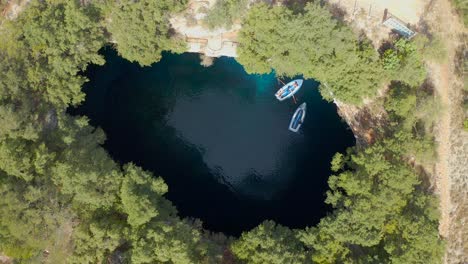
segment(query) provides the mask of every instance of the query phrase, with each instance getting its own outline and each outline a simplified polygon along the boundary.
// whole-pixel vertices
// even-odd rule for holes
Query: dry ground
[[[339,7],[340,10],[336,10],[336,14],[344,19],[347,23],[352,25],[356,28],[365,32],[368,37],[373,41],[374,46],[379,47],[382,41],[388,38],[390,31],[390,29],[381,25],[384,15],[385,10],[386,10],[393,15],[412,25],[416,25],[420,20],[421,15],[423,14],[428,1],[418,0],[329,0],[328,2],[334,7]]]
[[[447,253],[445,257],[445,263],[468,263],[468,228],[466,224],[468,217],[468,134],[461,129],[461,124],[463,119],[462,98],[463,76],[457,72],[457,62],[460,55],[459,51],[466,49],[466,29],[454,13],[450,4],[447,0],[438,0],[433,2],[433,5],[426,15],[425,19],[433,31],[441,35],[447,48],[448,56],[442,63],[429,63],[430,75],[435,84],[436,90],[445,108],[441,116],[437,130],[438,154],[439,158],[435,168],[436,181],[436,189],[440,198],[441,217],[439,229],[440,235],[447,240]]]
[[[6,17],[4,18],[12,19],[16,18],[19,13],[30,0],[1,0],[0,2],[6,1],[6,3],[4,7],[1,11],[1,17]]]

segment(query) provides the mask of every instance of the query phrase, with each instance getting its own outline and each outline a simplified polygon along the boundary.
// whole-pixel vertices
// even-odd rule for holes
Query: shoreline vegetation
[[[22,263],[201,263],[442,263],[446,243],[438,235],[439,205],[422,164],[432,164],[436,161],[434,131],[441,108],[427,75],[425,60],[437,60],[444,56],[444,47],[436,37],[430,38],[422,34],[410,41],[395,36],[378,53],[365,36],[358,36],[346,25],[333,18],[327,7],[315,2],[291,10],[286,6],[272,6],[261,3],[252,5],[245,16],[241,7],[228,4],[223,6],[227,11],[236,10],[224,23],[243,17],[238,60],[250,73],[268,73],[273,69],[281,76],[303,75],[327,84],[319,87],[324,98],[362,107],[364,100],[375,99],[375,107],[383,112],[382,125],[375,128],[372,142],[335,155],[332,160],[326,201],[334,210],[316,226],[293,230],[268,220],[235,238],[204,230],[199,220],[178,218],[176,208],[164,196],[169,187],[162,179],[133,164],[117,164],[102,147],[106,136],[101,129],[90,126],[86,117],[72,117],[65,110],[85,100],[81,87],[87,80],[81,74],[90,63],[102,65],[106,62],[97,52],[105,45],[111,43],[122,57],[146,66],[159,61],[162,50],[180,53],[185,50],[183,39],[171,31],[169,20],[171,14],[183,11],[188,3],[183,0],[98,1],[32,0],[15,20],[2,20],[0,30],[0,182],[0,254]],[[216,22],[221,16],[218,12],[211,20]],[[384,95],[379,95],[381,87],[387,87]]]

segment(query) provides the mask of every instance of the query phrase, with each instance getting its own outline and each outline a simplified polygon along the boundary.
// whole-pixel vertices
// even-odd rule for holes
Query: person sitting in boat
[[[298,86],[297,81],[294,81],[293,86],[296,87]]]
[[[293,87],[292,85],[289,86],[284,89],[283,95],[282,93],[281,97],[283,97],[287,96],[291,91],[292,93]]]

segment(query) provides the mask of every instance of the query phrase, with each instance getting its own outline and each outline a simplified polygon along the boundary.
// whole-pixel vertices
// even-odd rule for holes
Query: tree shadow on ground
[[[339,5],[340,4],[333,3],[331,4],[329,4],[328,7],[329,10],[332,15],[332,17],[336,19],[342,23],[344,23],[344,19],[347,14],[346,10]]]

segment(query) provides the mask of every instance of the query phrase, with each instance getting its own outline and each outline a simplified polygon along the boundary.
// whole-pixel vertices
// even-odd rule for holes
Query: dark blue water
[[[195,54],[172,55],[166,53],[160,62],[150,67],[143,68],[119,58],[114,51],[108,49],[104,51],[107,62],[103,67],[91,66],[86,74],[91,81],[83,88],[87,95],[86,103],[71,112],[89,117],[93,125],[102,127],[108,136],[105,147],[115,159],[122,163],[132,162],[163,177],[170,187],[167,197],[176,205],[181,216],[199,218],[209,230],[236,235],[257,225],[263,220],[270,219],[295,229],[316,224],[328,211],[324,201],[324,193],[327,189],[327,179],[330,174],[329,165],[333,154],[354,144],[354,137],[337,115],[335,106],[322,100],[317,90],[317,82],[307,80],[296,96],[297,104],[292,100],[278,102],[273,95],[280,86],[274,75],[247,75],[243,69],[234,59],[226,58],[217,59],[212,67],[205,68],[199,65],[199,57]],[[308,109],[304,124],[298,134],[288,131],[289,121],[297,106],[306,101]]]

